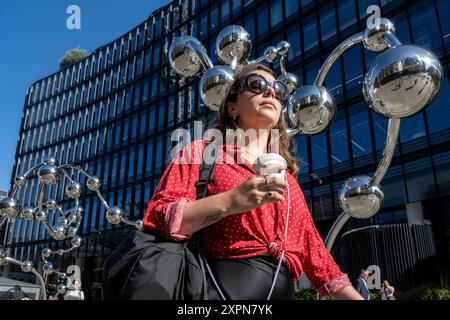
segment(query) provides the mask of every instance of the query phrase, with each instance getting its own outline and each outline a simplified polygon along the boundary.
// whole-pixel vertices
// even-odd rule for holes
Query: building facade
[[[226,25],[241,24],[250,33],[253,43],[252,57],[260,56],[266,47],[286,39],[291,45],[287,67],[306,84],[312,84],[321,65],[334,48],[347,37],[366,28],[367,6],[374,4],[380,6],[382,15],[395,23],[397,35],[403,43],[412,43],[429,48],[441,59],[445,74],[439,95],[426,110],[415,116],[402,121],[399,141],[391,166],[382,182],[386,201],[379,213],[370,219],[348,221],[346,230],[377,224],[405,223],[414,216],[431,224],[442,276],[448,283],[450,254],[450,97],[449,83],[450,22],[444,15],[450,8],[448,0],[335,0],[331,1],[309,0],[178,0],[150,14],[148,19],[119,38],[97,49],[85,59],[33,83],[27,91],[12,178],[47,158],[54,157],[61,163],[77,164],[103,179],[102,192],[108,203],[124,207],[130,220],[141,217],[169,159],[171,146],[170,133],[179,126],[193,131],[193,121],[202,120],[205,127],[213,123],[215,114],[202,104],[198,91],[198,78],[182,79],[171,70],[166,54],[173,37],[185,34],[194,35],[202,41],[214,63],[218,63],[214,50],[216,36]],[[296,136],[300,173],[298,178],[317,226],[324,238],[340,212],[337,197],[340,187],[347,178],[359,174],[371,175],[375,170],[382,152],[386,136],[387,120],[371,111],[363,99],[361,83],[365,72],[375,56],[360,45],[347,51],[335,64],[324,82],[335,97],[339,108],[335,120],[326,132],[311,137]],[[82,267],[83,285],[87,298],[101,299],[101,273],[103,261],[128,230],[122,226],[113,226],[107,223],[104,209],[93,192],[85,192],[81,201],[85,211],[82,225],[83,245],[55,262],[56,267],[63,269],[72,263]],[[11,227],[8,243],[13,258],[39,261],[42,247],[60,248],[69,245],[68,241],[54,241],[38,222],[18,219]],[[16,195],[24,205],[36,204],[37,184],[29,184]],[[63,197],[64,183],[46,193],[48,197],[59,199]],[[67,207],[71,205],[66,199],[63,204]]]

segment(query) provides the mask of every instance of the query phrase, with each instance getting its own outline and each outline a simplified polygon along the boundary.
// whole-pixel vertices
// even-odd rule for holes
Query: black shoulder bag
[[[133,230],[120,244],[105,261],[103,272],[103,299],[109,300],[207,300],[207,290],[206,275],[199,246],[200,242],[196,233],[190,239],[183,242],[176,242],[172,240],[159,237],[150,232],[143,230]],[[207,187],[215,167],[215,161],[211,164],[206,163],[204,150],[199,177],[196,186],[197,200],[206,196]]]

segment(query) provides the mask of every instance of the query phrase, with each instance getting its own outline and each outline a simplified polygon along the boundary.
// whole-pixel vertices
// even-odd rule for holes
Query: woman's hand
[[[287,186],[287,181],[274,177],[266,177],[256,174],[244,181],[244,182],[226,192],[226,195],[230,202],[229,214],[242,213],[268,203],[273,203],[285,201],[284,192]]]

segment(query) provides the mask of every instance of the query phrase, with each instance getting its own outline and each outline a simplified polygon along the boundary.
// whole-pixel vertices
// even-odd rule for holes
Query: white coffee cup
[[[287,167],[286,160],[280,155],[276,153],[266,153],[257,158],[253,165],[255,172],[262,176],[275,177],[279,178],[283,180],[285,179],[285,171]]]

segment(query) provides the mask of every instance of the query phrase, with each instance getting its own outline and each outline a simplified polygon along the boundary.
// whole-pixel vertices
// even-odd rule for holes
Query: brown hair
[[[217,115],[217,121],[214,127],[220,131],[225,138],[227,129],[237,129],[239,128],[236,122],[229,114],[227,108],[228,103],[236,101],[239,95],[238,90],[240,83],[244,80],[247,75],[257,70],[262,70],[276,77],[275,73],[269,68],[261,64],[251,64],[243,67],[241,71],[238,74],[225,100],[222,104]],[[273,129],[279,129],[279,136],[280,140],[279,147],[279,152],[282,157],[286,159],[287,165],[287,169],[295,178],[297,175],[299,170],[297,161],[292,155],[295,151],[295,144],[292,138],[286,133],[287,126],[283,114],[281,114],[278,122]],[[271,137],[269,133],[268,146],[269,147]]]

